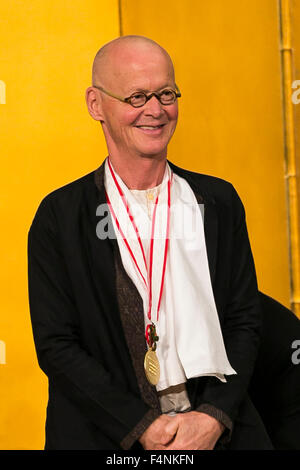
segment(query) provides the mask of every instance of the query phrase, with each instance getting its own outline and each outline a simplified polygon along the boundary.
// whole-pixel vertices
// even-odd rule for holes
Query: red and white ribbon
[[[128,239],[125,234],[125,230],[122,229],[120,222],[106,191],[106,197],[109,208],[118,230],[124,242],[132,260],[137,269],[140,276],[148,292],[148,310],[147,315],[150,322],[152,319],[153,292],[152,286],[154,249],[155,243],[155,229],[157,213],[157,208],[159,200],[159,193],[155,200],[152,218],[150,243],[149,252],[149,262],[147,262],[145,251],[141,238],[139,230],[136,223],[128,202],[118,181],[109,158],[108,159],[108,165],[112,178],[122,201],[131,224],[134,230],[142,256],[147,275],[147,280],[142,272],[143,268],[139,264],[136,255],[131,247]],[[168,178],[167,187],[167,212],[166,231],[164,243],[164,249],[162,270],[156,313],[156,321],[159,321],[159,313],[164,285],[169,243],[170,220],[171,204],[171,188],[172,176]]]

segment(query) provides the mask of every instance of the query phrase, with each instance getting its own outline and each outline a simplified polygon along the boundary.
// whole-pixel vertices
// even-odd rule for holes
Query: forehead
[[[125,93],[129,93],[138,90],[143,90],[147,91],[160,89],[166,86],[174,86],[174,72],[172,63],[168,55],[158,48],[149,46],[130,48],[123,48],[116,51],[111,57],[110,64],[112,83],[119,90]]]

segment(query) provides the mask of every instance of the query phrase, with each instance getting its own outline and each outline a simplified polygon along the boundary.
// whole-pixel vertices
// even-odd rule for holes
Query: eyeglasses
[[[175,85],[176,91],[172,89],[167,88],[157,93],[155,92],[148,94],[139,91],[134,93],[127,98],[123,98],[108,91],[99,86],[93,85],[93,86],[101,91],[106,94],[122,102],[127,103],[136,108],[144,106],[148,100],[149,101],[154,95],[162,105],[170,105],[174,103],[178,97],[182,97],[177,85]]]

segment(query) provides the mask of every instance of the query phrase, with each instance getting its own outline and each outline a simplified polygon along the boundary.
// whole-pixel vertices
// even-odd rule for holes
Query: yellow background
[[[169,158],[180,166],[227,179],[234,184],[244,203],[260,289],[290,307],[290,287],[289,234],[285,177],[284,133],[278,1],[274,0],[180,0],[167,1],[105,0],[10,0],[0,5],[0,79],[6,86],[4,103],[0,85],[0,122],[1,186],[0,215],[2,223],[1,240],[1,294],[0,341],[6,345],[6,364],[0,364],[0,449],[42,449],[44,444],[44,426],[47,395],[47,380],[37,365],[30,323],[27,292],[27,232],[40,200],[50,191],[97,168],[107,154],[99,124],[90,118],[85,106],[84,93],[91,80],[91,66],[95,54],[102,45],[120,34],[141,34],[151,37],[163,45],[174,59],[178,85],[182,93],[179,124],[169,150]],[[293,1],[294,28],[300,16],[300,5]],[[300,105],[295,110],[298,126]],[[300,80],[300,62],[296,71]]]
[[[0,79],[6,83],[6,105],[0,105],[1,198],[0,202],[1,234],[1,296],[0,339],[6,343],[6,365],[0,365],[0,449],[42,449],[44,444],[44,427],[47,392],[47,381],[37,364],[32,336],[28,305],[27,286],[27,233],[40,200],[52,190],[93,170],[106,155],[104,140],[100,133],[100,125],[90,117],[86,109],[84,91],[91,83],[91,66],[95,54],[102,44],[119,35],[119,19],[118,2],[111,0],[42,0],[11,0],[0,4]]]

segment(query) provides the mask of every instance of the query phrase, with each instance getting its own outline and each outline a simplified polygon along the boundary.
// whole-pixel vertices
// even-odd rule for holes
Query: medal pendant
[[[149,348],[145,356],[144,363],[144,367],[146,376],[148,380],[151,385],[157,385],[159,381],[160,373],[160,367],[156,352]]]

